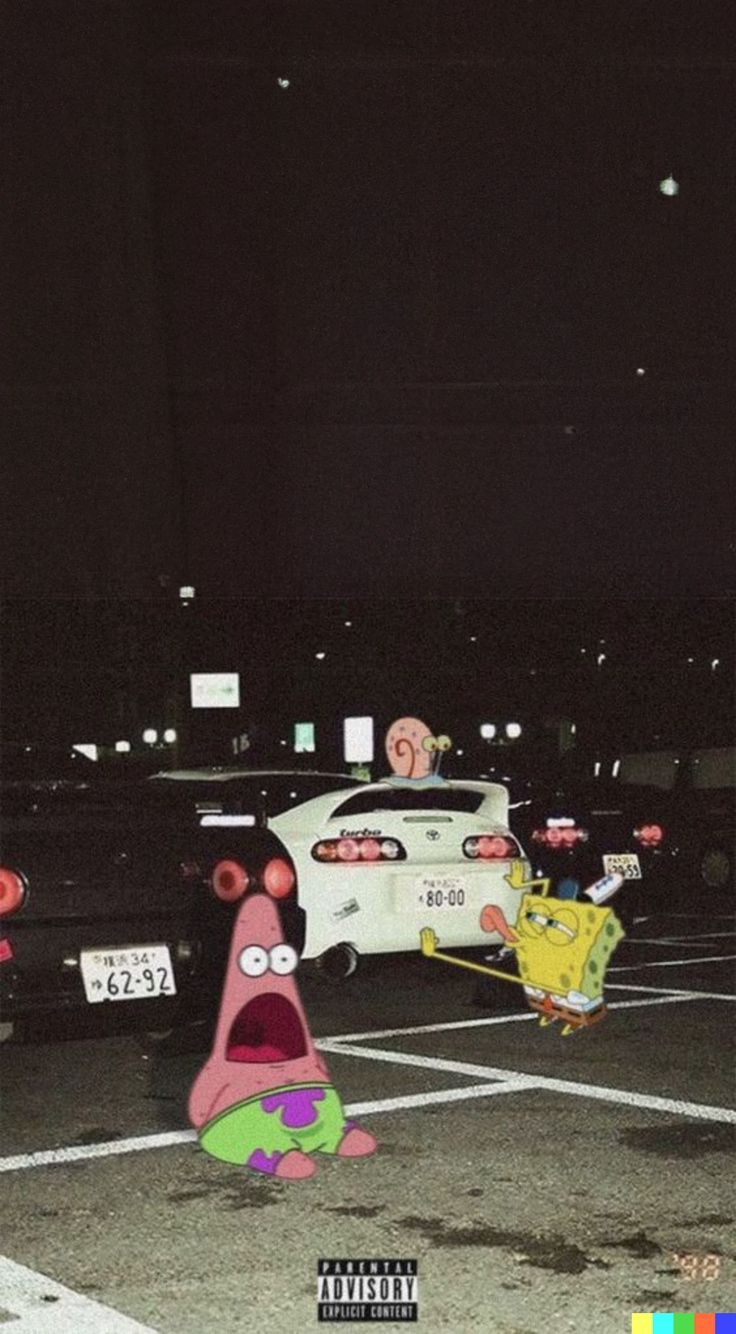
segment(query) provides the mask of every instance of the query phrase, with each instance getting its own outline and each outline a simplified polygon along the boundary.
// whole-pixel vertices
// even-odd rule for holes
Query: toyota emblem
[[[431,840],[435,840],[439,838],[439,831],[435,829],[431,829],[426,831],[426,837]]]

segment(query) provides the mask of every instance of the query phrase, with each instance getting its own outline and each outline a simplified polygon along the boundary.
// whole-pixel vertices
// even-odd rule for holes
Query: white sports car
[[[360,955],[420,950],[420,928],[433,925],[444,947],[478,947],[501,942],[501,936],[480,930],[481,909],[489,904],[499,906],[509,922],[515,921],[520,895],[505,881],[512,859],[521,859],[527,877],[532,871],[508,825],[508,789],[494,782],[431,779],[410,781],[388,777],[378,782],[316,796],[268,820],[287,848],[296,867],[299,901],[306,914],[305,958],[318,958],[334,977],[347,976],[355,970]]]

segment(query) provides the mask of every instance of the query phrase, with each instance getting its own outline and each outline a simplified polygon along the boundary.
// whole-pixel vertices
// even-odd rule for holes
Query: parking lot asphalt
[[[300,973],[302,996],[312,1030],[348,1112],[378,1136],[378,1153],[364,1161],[322,1160],[313,1180],[288,1184],[216,1161],[200,1151],[185,1116],[189,1086],[208,1053],[207,1033],[191,1029],[166,1039],[126,1037],[2,1046],[2,1187],[5,1230],[0,1265],[0,1319],[19,1334],[154,1330],[164,1334],[292,1333],[317,1326],[317,1260],[327,1257],[410,1257],[419,1262],[419,1326],[428,1331],[543,1334],[582,1329],[607,1334],[630,1330],[632,1311],[736,1311],[736,1243],[734,1239],[736,919],[644,920],[618,950],[607,976],[608,1017],[593,1029],[562,1039],[557,1027],[541,1029],[512,986],[497,1011],[477,1008],[472,974],[420,958],[374,960],[341,988]]]

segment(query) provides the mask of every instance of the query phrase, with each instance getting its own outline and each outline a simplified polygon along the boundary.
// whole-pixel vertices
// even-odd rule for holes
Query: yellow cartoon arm
[[[425,957],[432,958],[485,974],[497,977],[509,982],[524,985],[521,979],[507,973],[439,952],[436,947],[439,942],[436,934],[431,927],[425,927],[420,932],[421,951]]]
[[[541,886],[540,895],[547,897],[551,881],[549,877],[534,878],[529,880],[525,880],[523,863],[518,860],[513,860],[511,866],[511,871],[504,878],[512,889],[520,891],[528,889],[534,886]]]

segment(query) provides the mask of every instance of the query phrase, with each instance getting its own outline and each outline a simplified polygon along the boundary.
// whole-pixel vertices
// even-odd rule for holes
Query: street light
[[[508,738],[517,738],[521,735],[522,729],[521,725],[516,722],[511,722],[506,724],[505,731]]]
[[[115,743],[115,751],[118,753],[129,753],[131,750],[131,743],[126,740],[120,740]]]
[[[177,738],[177,731],[173,728],[166,728],[163,734],[163,741],[167,744],[172,744],[176,742]]]
[[[480,734],[482,738],[489,740],[495,737],[497,729],[495,724],[491,723],[483,723],[480,727]]]
[[[145,744],[156,745],[158,738],[158,733],[156,729],[148,728],[143,731],[142,738]]]

